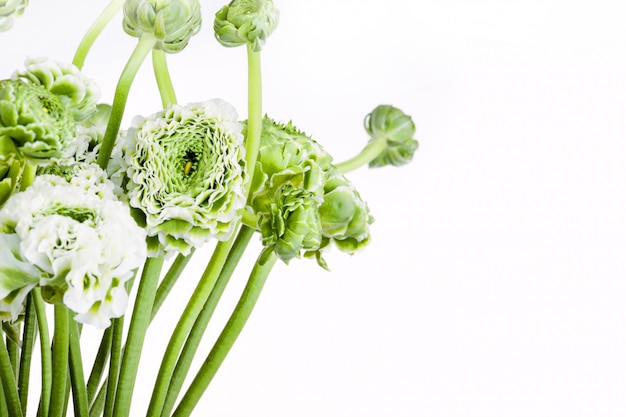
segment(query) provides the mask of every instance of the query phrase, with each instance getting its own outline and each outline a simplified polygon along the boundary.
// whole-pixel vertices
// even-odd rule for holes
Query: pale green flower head
[[[97,103],[101,96],[100,89],[94,81],[88,78],[74,64],[54,61],[46,58],[28,58],[25,62],[25,70],[17,71],[13,74],[13,79],[21,79],[27,82],[41,85],[60,98],[61,102],[69,109],[75,121],[82,121],[95,112]]]
[[[374,220],[370,214],[367,204],[363,201],[355,188],[339,170],[333,169],[324,187],[325,193],[319,210],[322,232],[325,238],[331,239],[340,250],[352,254],[367,245],[370,237],[369,226]]]
[[[411,161],[414,153],[418,147],[418,142],[413,139],[415,132],[415,125],[410,116],[406,115],[399,109],[389,105],[381,105],[372,111],[365,119],[365,128],[370,136],[372,141],[382,138],[386,140],[387,146],[385,150],[376,158],[369,163],[369,167],[379,167],[387,165],[391,165],[398,166],[403,165]]]
[[[13,23],[13,18],[18,17],[22,15],[24,10],[28,4],[28,0],[0,0],[0,32],[7,31],[12,27]]]
[[[75,133],[75,124],[69,111],[57,96],[42,86],[17,80],[1,80],[0,85],[0,138],[5,137],[10,138],[21,153],[33,159],[46,159],[61,156],[63,147],[71,141]]]
[[[248,204],[252,207],[254,212],[268,212],[271,205],[275,199],[276,191],[286,183],[305,190],[320,198],[323,194],[323,187],[326,180],[326,173],[331,167],[332,157],[316,142],[309,136],[297,129],[292,123],[284,124],[278,123],[266,116],[263,121],[259,152],[256,164],[254,177],[251,187]]]
[[[200,103],[193,103],[186,106],[174,105],[145,119],[137,117],[128,132],[125,159],[127,166],[127,180],[126,187],[131,206],[135,208],[140,221],[145,223],[149,236],[153,237],[150,249],[152,255],[158,254],[158,241],[169,255],[177,251],[187,255],[191,248],[200,246],[213,237],[222,241],[228,239],[240,217],[237,211],[245,206],[245,151],[243,143],[242,125],[237,121],[238,115],[234,108],[223,100],[216,99]]]
[[[276,191],[276,195],[268,211],[260,214],[258,223],[262,236],[262,242],[264,246],[273,249],[276,255],[286,263],[296,257],[300,257],[303,251],[315,251],[319,249],[322,239],[322,229],[318,211],[320,203],[320,199],[310,192],[293,186],[289,183],[285,183]]]
[[[35,286],[40,286],[45,300],[52,303],[62,303],[77,314],[75,320],[102,328],[108,327],[111,318],[122,316],[129,300],[123,285],[133,276],[133,271],[142,265],[146,256],[145,232],[134,221],[127,206],[114,198],[112,191],[113,186],[106,178],[106,173],[95,164],[80,164],[70,167],[47,167],[25,191],[15,193],[0,211],[0,243],[4,249],[0,252],[1,264],[8,265],[17,272],[10,278],[0,270],[0,312],[9,311],[12,316],[19,312],[26,293]],[[19,278],[21,284],[14,281]]]
[[[227,47],[234,47],[247,44],[251,44],[251,49],[255,52],[260,52],[266,40],[277,27],[279,19],[279,11],[274,5],[272,0],[233,0],[217,12],[214,22],[214,29],[217,40],[223,45]]]
[[[179,52],[185,48],[191,37],[200,31],[201,24],[201,12],[198,0],[126,0],[123,7],[124,16],[123,25],[125,32],[134,37],[139,37],[145,33],[150,33],[158,40],[154,48],[169,53]]]
[[[19,184],[25,161],[17,149],[14,142],[7,136],[0,136],[0,208],[16,189]]]

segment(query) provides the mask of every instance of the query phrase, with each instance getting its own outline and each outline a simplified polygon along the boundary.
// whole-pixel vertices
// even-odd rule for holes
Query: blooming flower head
[[[176,53],[185,48],[191,37],[200,30],[201,22],[201,12],[198,0],[126,0],[123,7],[124,16],[123,23],[124,30],[131,36],[138,37],[145,33],[150,33],[158,40],[154,48],[170,53]]]
[[[227,5],[221,8],[216,14],[214,22],[214,29],[217,40],[223,45],[227,47],[235,47],[241,45],[250,44],[251,48],[254,52],[260,52],[266,40],[277,27],[279,19],[279,12],[274,5],[272,0],[233,0]]]
[[[28,0],[2,0],[0,3],[0,32],[7,31],[12,27],[13,21],[13,17],[18,17],[22,15],[24,10],[28,4]]]
[[[46,300],[53,303],[62,303],[75,312],[77,321],[105,329],[110,323],[110,319],[124,314],[128,299],[124,286],[125,282],[132,277],[133,270],[141,266],[146,256],[145,233],[131,217],[128,207],[116,200],[112,192],[113,185],[106,179],[106,174],[95,164],[78,164],[70,167],[47,167],[25,191],[14,194],[0,211],[0,264],[0,312],[4,311],[13,319],[19,314],[25,294],[35,286],[40,286]],[[5,272],[7,264],[13,272]]]
[[[387,146],[385,150],[376,158],[370,162],[369,167],[379,167],[387,165],[399,166],[410,162],[414,153],[418,147],[418,142],[413,139],[415,132],[415,125],[410,116],[404,114],[401,110],[389,105],[380,105],[365,117],[365,128],[373,141],[381,138],[386,140]]]
[[[25,62],[25,70],[17,71],[13,74],[13,79],[20,79],[27,82],[41,85],[60,98],[61,102],[67,107],[76,121],[82,121],[96,111],[96,105],[101,96],[100,89],[94,81],[88,78],[74,64],[54,61],[42,57],[40,58],[28,58]]]
[[[71,141],[75,133],[75,124],[69,111],[57,96],[40,85],[23,82],[19,80],[1,80],[0,85],[0,137],[8,137],[13,141],[20,152],[33,159],[44,159],[61,156],[63,147]]]
[[[242,125],[237,121],[237,114],[233,107],[222,100],[216,99],[200,103],[193,103],[186,106],[174,105],[147,118],[136,118],[128,131],[125,160],[128,167],[126,187],[131,206],[136,209],[146,225],[148,235],[158,240],[167,252],[179,251],[186,255],[192,247],[198,247],[211,238],[223,240],[229,238],[239,217],[238,210],[244,207],[245,153],[243,145]],[[158,244],[150,245],[151,254],[157,254]]]

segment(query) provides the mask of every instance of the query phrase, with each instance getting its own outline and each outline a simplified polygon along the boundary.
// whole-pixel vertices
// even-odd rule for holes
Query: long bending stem
[[[261,67],[260,52],[254,52],[249,44],[247,48],[248,70],[248,121],[247,134],[245,146],[246,152],[246,165],[248,177],[246,192],[246,196],[249,191],[252,182],[252,178],[258,154],[262,129],[262,84]]]
[[[153,35],[146,33],[140,37],[137,45],[119,78],[116,88],[113,102],[109,119],[100,150],[97,161],[101,168],[105,169],[108,165],[112,151],[122,120],[127,100],[131,85],[142,63],[155,44],[156,40]]]
[[[167,108],[168,105],[177,103],[177,101],[174,88],[172,83],[167,64],[166,55],[164,51],[155,49],[152,52],[152,56],[153,68],[155,76],[161,97],[163,108]]]
[[[0,332],[0,380],[4,393],[4,398],[9,414],[9,415],[17,417],[22,416],[22,412],[13,369],[4,339],[4,335]]]
[[[213,378],[244,327],[258,299],[264,285],[277,259],[273,252],[264,250],[255,264],[245,288],[231,316],[216,342],[172,416],[177,417],[189,416]]]
[[[73,59],[73,64],[80,69],[82,69],[86,57],[93,44],[102,31],[108,24],[123,4],[125,0],[112,0],[99,16],[88,30],[81,41]]]
[[[343,173],[349,172],[369,163],[377,157],[386,149],[387,143],[385,138],[379,138],[368,143],[365,147],[359,154],[352,158],[336,165],[337,168]]]

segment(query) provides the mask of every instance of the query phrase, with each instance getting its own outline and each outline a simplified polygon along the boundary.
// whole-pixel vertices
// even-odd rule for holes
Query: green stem
[[[126,103],[131,85],[142,63],[155,44],[156,40],[151,34],[145,33],[139,39],[138,43],[127,63],[118,81],[116,88],[113,102],[109,119],[97,160],[97,162],[104,170],[108,165],[110,157],[122,120]]]
[[[151,314],[151,322],[158,312],[162,304],[182,273],[195,252],[195,248],[192,248],[189,255],[185,256],[178,254],[162,281],[158,286]]]
[[[114,412],[114,417],[128,417],[138,366],[145,336],[150,321],[156,290],[164,260],[162,256],[148,259],[144,265],[131,320],[121,366],[120,375],[116,392]]]
[[[177,103],[175,92],[168,69],[166,56],[165,52],[161,50],[153,49],[152,54],[153,68],[160,94],[163,108],[167,108],[168,105]]]
[[[102,337],[101,342],[92,367],[92,370],[87,383],[87,393],[88,403],[92,404],[96,396],[101,379],[108,361],[108,357],[111,350],[113,335],[113,325],[110,325],[105,331]]]
[[[54,336],[52,348],[52,370],[54,377],[52,383],[52,387],[49,412],[49,417],[62,417],[65,404],[65,396],[67,380],[69,357],[69,313],[67,309],[64,305],[56,304],[54,307]]]
[[[185,343],[184,347],[176,365],[168,390],[165,404],[161,416],[168,416],[170,415],[193,360],[195,354],[214,311],[227,285],[249,242],[254,233],[254,229],[243,226],[240,231],[232,247],[222,270],[209,297],[195,323]]]
[[[251,184],[260,144],[263,117],[262,112],[262,82],[260,52],[253,52],[249,43],[247,49],[248,73],[248,119],[247,134],[245,146],[246,152],[246,165],[247,173],[246,196],[249,191]]]
[[[0,335],[0,379],[4,394],[4,399],[6,403],[9,415],[17,417],[22,416],[22,412],[14,372],[4,339],[3,335]]]
[[[387,148],[387,142],[385,138],[379,138],[369,142],[359,154],[352,158],[336,165],[337,168],[343,173],[349,172],[369,163],[381,154]]]
[[[6,344],[7,350],[12,368],[13,374],[17,376],[19,369],[19,349],[17,344],[15,340],[7,336],[6,339]],[[19,328],[18,330],[18,336],[19,334]]]
[[[8,413],[7,402],[5,398],[4,391],[1,378],[0,379],[0,417],[10,417]]]
[[[80,333],[78,323],[74,320],[70,320],[69,351],[71,386],[72,391],[75,417],[88,417],[89,415],[87,395],[83,368],[82,363],[82,356],[80,346]]]
[[[177,324],[173,332],[162,360],[149,406],[147,415],[151,417],[160,415],[165,399],[167,391],[179,354],[188,335],[194,323],[211,292],[225,262],[234,239],[234,235],[227,241],[218,243],[208,264],[201,278]]]
[[[90,404],[89,417],[97,417],[101,416],[104,409],[107,389],[108,381],[105,381],[103,385],[98,392],[91,405]]]
[[[81,41],[73,59],[73,64],[80,69],[82,69],[86,57],[93,44],[102,31],[104,29],[124,3],[124,0],[112,0],[88,30]]]
[[[52,363],[50,345],[50,339],[45,304],[42,297],[40,288],[35,288],[31,293],[33,296],[33,300],[37,317],[37,326],[39,330],[41,357],[42,384],[38,415],[47,417],[49,414],[49,406],[51,394],[52,376]]]
[[[268,252],[264,250],[257,261],[251,273],[247,284],[231,316],[216,342],[172,416],[177,417],[182,417],[190,415],[226,357],[250,316],[270,272],[277,259],[273,252]]]
[[[35,338],[36,324],[36,315],[33,298],[32,294],[29,294],[27,299],[25,311],[24,325],[22,347],[20,362],[18,384],[18,390],[20,394],[22,412],[25,416],[27,413],[27,408],[30,376],[30,372]]]
[[[104,398],[104,417],[112,417],[115,403],[116,391],[120,370],[121,355],[124,324],[124,317],[120,317],[112,320],[112,337],[110,353],[109,368],[109,375],[101,391],[105,393]],[[101,396],[99,392],[98,397]]]

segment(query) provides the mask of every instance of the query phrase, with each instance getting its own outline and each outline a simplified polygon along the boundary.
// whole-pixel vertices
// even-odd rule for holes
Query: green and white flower
[[[174,105],[147,118],[136,118],[128,131],[125,157],[127,168],[126,187],[131,206],[137,210],[138,216],[145,225],[151,240],[150,253],[155,256],[159,251],[157,240],[168,254],[177,251],[187,255],[191,248],[200,246],[213,237],[222,241],[228,239],[240,217],[238,210],[244,207],[245,153],[243,142],[242,126],[237,120],[238,116],[234,108],[222,100],[216,99],[200,103],[193,103],[186,106]]]
[[[43,57],[38,58],[28,58],[25,62],[25,69],[14,73],[12,78],[40,85],[59,97],[61,101],[70,111],[75,121],[82,121],[95,112],[97,103],[101,96],[100,88],[93,80],[87,77],[74,64],[55,61]]]
[[[91,164],[79,164],[72,167],[48,167],[44,169],[59,175],[45,174],[37,176],[33,184],[24,191],[14,194],[0,212],[0,238],[3,244],[2,265],[8,264],[20,275],[0,273],[0,286],[8,293],[0,299],[0,309],[11,312],[12,319],[20,312],[25,292],[39,285],[46,300],[53,303],[62,303],[75,312],[77,321],[105,329],[110,323],[110,319],[124,314],[128,299],[124,284],[143,263],[146,256],[145,233],[134,221],[127,206],[116,200],[112,192],[113,186],[99,166]],[[16,275],[20,277],[21,286],[14,282]]]
[[[389,105],[380,105],[365,117],[365,128],[370,136],[370,143],[376,141],[383,140],[387,143],[385,149],[374,159],[369,164],[370,167],[381,167],[387,165],[400,166],[406,164],[412,160],[414,154],[418,147],[418,142],[413,138],[415,134],[415,125],[411,117],[405,114],[399,109]]]
[[[12,27],[13,23],[13,18],[18,17],[22,15],[24,10],[28,4],[28,0],[0,0],[0,32],[7,31]]]
[[[198,0],[126,0],[123,7],[124,16],[123,25],[125,32],[134,37],[139,37],[145,33],[151,33],[158,41],[153,48],[169,53],[176,53],[185,48],[191,37],[199,31],[201,26],[201,12]]]
[[[214,29],[217,40],[223,45],[227,47],[234,47],[250,43],[252,51],[259,52],[262,48],[268,38],[278,25],[279,19],[279,11],[274,5],[272,0],[233,0],[227,5],[221,8],[216,14],[214,22]]]

